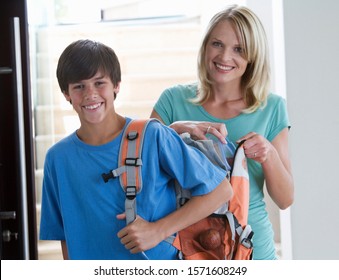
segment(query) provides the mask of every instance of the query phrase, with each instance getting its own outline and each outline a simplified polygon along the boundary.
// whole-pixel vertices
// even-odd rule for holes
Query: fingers
[[[225,124],[221,123],[204,123],[203,125],[202,123],[202,128],[199,130],[205,131],[202,136],[201,139],[207,139],[206,134],[210,134],[215,136],[219,141],[225,144],[226,144],[226,140],[225,140],[228,133],[226,128]]]
[[[121,243],[124,245],[127,250],[131,250],[134,249],[137,245],[135,241],[134,240],[131,235],[127,234],[125,235],[120,238]]]
[[[254,132],[251,132],[247,134],[236,141],[237,145],[238,144],[243,141],[245,141],[255,136],[256,135],[258,135]]]
[[[124,245],[126,249],[130,251],[132,253],[136,253],[141,252],[141,250],[138,246],[137,239],[134,234],[132,229],[131,226],[127,226],[118,232],[117,236],[120,238],[120,242]],[[117,215],[117,219],[119,215],[121,217],[126,215],[124,214],[120,214]]]
[[[243,146],[245,154],[246,157],[254,160],[260,163],[263,163],[267,158],[268,153],[270,148],[270,144],[268,140],[264,137],[254,132],[251,132],[246,135],[242,137],[237,141],[235,142],[239,143],[245,140]]]
[[[124,245],[124,247],[132,253],[134,254],[143,251],[141,248],[140,244],[138,244],[137,240],[133,239],[130,235],[125,235],[124,237],[120,238],[120,242]]]
[[[136,219],[131,223],[119,231],[117,235],[121,242],[125,247],[129,251],[134,254],[147,250],[155,246],[157,241],[155,237],[154,239],[152,228],[152,224],[144,220],[144,219],[137,215]],[[123,215],[121,214],[116,216]]]
[[[175,130],[178,134],[187,133],[185,132],[189,133],[192,138],[196,140],[205,140],[207,139],[206,135],[208,134],[213,135],[220,141],[223,143],[226,143],[226,137],[228,134],[225,124],[223,123],[206,122],[200,121],[176,121],[170,125],[171,128]]]

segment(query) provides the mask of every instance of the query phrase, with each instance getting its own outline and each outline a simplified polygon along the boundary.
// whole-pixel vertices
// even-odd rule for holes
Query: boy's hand
[[[118,236],[120,239],[121,243],[125,245],[125,248],[129,250],[133,254],[148,250],[156,246],[160,242],[162,241],[160,234],[158,234],[155,223],[151,223],[146,221],[138,215],[135,220],[124,228],[118,232]],[[121,214],[117,215],[117,219],[125,219],[125,214]]]

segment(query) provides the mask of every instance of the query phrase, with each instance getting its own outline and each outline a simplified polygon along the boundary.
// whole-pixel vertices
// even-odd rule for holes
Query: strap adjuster
[[[132,200],[136,197],[137,191],[137,190],[136,186],[127,186],[126,189],[126,198],[130,200]]]
[[[253,244],[251,240],[247,238],[244,238],[241,242],[241,244],[245,247],[249,249],[253,247]]]
[[[128,166],[140,166],[141,164],[141,162],[139,158],[126,158],[125,161],[125,165]]]
[[[139,135],[137,131],[131,131],[127,134],[126,138],[131,141],[132,141],[138,138],[138,134]]]
[[[245,247],[250,249],[251,248],[253,247],[252,238],[254,234],[254,233],[252,230],[249,235],[241,240],[241,244]]]

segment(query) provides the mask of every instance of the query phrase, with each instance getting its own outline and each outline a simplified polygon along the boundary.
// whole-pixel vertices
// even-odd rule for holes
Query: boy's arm
[[[165,217],[155,222],[150,223],[138,216],[135,221],[119,231],[118,236],[121,239],[121,243],[132,253],[136,253],[150,249],[154,247],[163,240],[184,228],[199,221],[212,213],[224,203],[230,200],[233,194],[233,191],[228,180],[225,178],[214,190],[207,194],[193,197],[182,207]]]
[[[66,246],[66,241],[62,240],[61,243],[62,252],[63,258],[64,260],[68,260],[69,259],[68,255],[67,244]]]

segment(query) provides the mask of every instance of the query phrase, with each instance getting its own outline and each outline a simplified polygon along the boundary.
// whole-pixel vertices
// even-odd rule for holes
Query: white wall
[[[266,33],[269,46],[269,50],[271,66],[271,91],[286,98],[285,64],[285,60],[283,28],[282,0],[247,0],[246,5],[258,15],[264,26]],[[265,188],[265,200],[270,219],[272,223],[275,236],[275,241],[278,246],[278,254],[280,259],[292,259],[292,250],[290,224],[290,209],[281,211],[269,196]]]
[[[288,108],[292,125],[290,145],[295,184],[295,202],[291,208],[293,255],[293,259],[339,259],[339,243],[337,239],[339,232],[339,165],[338,161],[339,151],[339,19],[338,15],[339,7],[339,1],[335,0],[309,1],[283,0],[286,60],[286,85]]]

